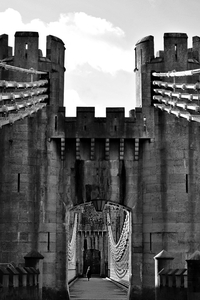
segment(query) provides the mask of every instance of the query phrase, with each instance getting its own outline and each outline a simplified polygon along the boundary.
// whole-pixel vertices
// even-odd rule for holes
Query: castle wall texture
[[[43,269],[43,284],[45,292],[52,291],[59,296],[61,291],[66,296],[68,281],[67,259],[68,251],[69,229],[67,217],[72,207],[88,202],[96,198],[102,198],[128,208],[131,214],[131,245],[130,284],[129,299],[136,299],[143,293],[147,299],[153,297],[155,281],[154,256],[164,249],[172,254],[174,258],[173,264],[174,268],[185,268],[185,262],[199,246],[199,224],[200,202],[199,196],[200,164],[199,123],[191,122],[157,109],[153,106],[152,71],[160,72],[186,70],[199,68],[200,46],[199,37],[193,37],[193,48],[187,49],[187,35],[183,33],[165,33],[164,38],[164,50],[154,57],[154,36],[144,37],[136,45],[135,51],[136,99],[137,107],[130,112],[130,117],[125,117],[123,108],[107,108],[105,118],[95,118],[95,107],[77,108],[77,117],[65,117],[65,110],[63,106],[64,88],[64,44],[59,38],[47,36],[47,54],[44,58],[38,47],[38,32],[17,32],[15,36],[14,56],[8,44],[8,35],[0,35],[0,58],[9,64],[24,68],[33,68],[47,72],[49,87],[48,91],[49,97],[46,108],[27,118],[18,121],[11,125],[1,127],[0,133],[0,262],[4,263],[8,262],[23,263],[25,255],[32,250],[36,250],[44,256]],[[38,80],[39,75],[31,75],[0,69],[0,79],[22,81]],[[199,76],[195,75],[183,81],[194,82],[199,81]],[[78,249],[77,257],[82,255]],[[79,234],[79,239],[84,237]]]
[[[60,154],[60,144],[57,140],[51,141],[51,136],[55,129],[55,115],[63,102],[64,80],[64,43],[54,36],[47,36],[47,57],[42,57],[41,52],[38,48],[38,33],[32,32],[17,32],[15,36],[15,43],[14,56],[5,56],[10,52],[7,43],[8,39],[6,35],[1,36],[0,42],[1,54],[0,58],[9,64],[24,68],[32,68],[47,72],[47,78],[49,82],[49,98],[47,107],[37,113],[16,122],[12,125],[2,127],[0,135],[0,151],[1,155],[0,188],[1,192],[0,199],[0,224],[0,260],[3,263],[11,262],[24,264],[24,256],[32,250],[36,250],[44,254],[45,258],[43,266],[43,285],[46,290],[50,289],[55,292],[66,288],[66,274],[67,256],[65,218],[63,198],[62,173]],[[40,80],[39,75],[30,76],[25,73],[15,72],[1,69],[0,74],[2,79],[22,81]]]
[[[160,52],[160,56],[151,58],[147,55],[143,64],[139,64],[142,59],[138,59],[138,70],[136,70],[137,93],[136,98],[142,105],[142,111],[146,114],[147,132],[149,129],[153,132],[152,139],[152,143],[146,141],[141,145],[140,158],[139,157],[141,185],[142,185],[140,210],[142,217],[142,227],[140,233],[142,237],[141,246],[141,264],[142,272],[141,285],[144,287],[153,287],[154,283],[154,256],[163,249],[172,253],[175,258],[173,264],[175,268],[184,268],[186,264],[185,260],[199,247],[198,229],[199,225],[198,217],[199,211],[199,143],[198,139],[199,129],[199,123],[189,122],[182,118],[178,118],[163,111],[159,110],[155,110],[152,106],[152,98],[153,94],[151,86],[151,75],[152,71],[161,72],[165,72],[174,70],[178,71],[190,69],[199,68],[199,61],[193,58],[198,56],[200,48],[190,49],[190,60],[188,56],[187,41],[187,34],[164,34],[164,52]],[[141,55],[144,47],[144,53],[148,53],[145,47],[149,47],[150,57],[152,52],[152,46],[149,41],[153,42],[152,37],[148,37],[138,42],[136,46],[137,56]],[[191,76],[187,81],[194,83],[200,78]],[[187,82],[185,77],[180,79],[176,77],[176,82]],[[133,255],[133,261],[138,262],[138,255]],[[138,78],[142,79],[141,83]]]

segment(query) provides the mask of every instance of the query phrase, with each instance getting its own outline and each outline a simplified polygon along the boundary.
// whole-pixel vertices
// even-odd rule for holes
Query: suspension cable
[[[191,76],[197,74],[199,74],[200,73],[200,69],[192,69],[194,70],[179,71],[175,71],[175,70],[162,73],[161,71],[161,73],[157,72],[153,72],[152,75],[156,77],[174,77]]]
[[[32,68],[28,69],[23,68],[10,65],[9,65],[2,61],[0,61],[0,67],[1,67],[7,70],[17,71],[30,74],[47,74],[47,72],[39,71],[36,70]]]
[[[72,235],[71,240],[68,244],[68,261],[70,262],[72,261],[76,251],[75,250],[76,244],[77,228],[77,214],[75,214],[75,218],[74,222],[73,231]]]
[[[118,277],[118,278],[122,279],[127,273],[129,269],[129,214],[130,213],[126,212],[126,216],[120,237],[117,243],[114,242],[114,240],[111,226],[111,222],[110,217],[108,212],[107,215],[107,221],[108,233],[110,249],[112,262],[113,267],[115,272]]]

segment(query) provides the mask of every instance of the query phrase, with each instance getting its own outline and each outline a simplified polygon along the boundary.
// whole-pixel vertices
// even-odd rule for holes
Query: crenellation
[[[0,60],[2,60],[9,57],[10,55],[10,53],[8,45],[8,36],[7,34],[4,34],[0,35]]]

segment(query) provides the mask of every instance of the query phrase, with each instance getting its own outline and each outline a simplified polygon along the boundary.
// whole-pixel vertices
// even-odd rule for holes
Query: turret
[[[31,68],[38,70],[38,44],[39,36],[37,32],[16,32],[15,35],[15,46],[14,61],[14,65],[18,67],[30,69]],[[22,73],[17,73],[17,80],[20,81],[26,80],[27,76],[26,74]]]
[[[140,40],[136,43],[135,54],[135,62],[136,82],[136,107],[138,107],[142,106],[142,94],[141,79],[142,65],[146,64],[146,63],[151,61],[154,57],[154,40],[153,36],[148,36]]]
[[[164,36],[164,57],[165,71],[170,71],[175,70],[177,71],[186,70],[188,65],[188,58],[187,39],[188,39],[187,34],[183,33],[165,33]]]
[[[64,53],[65,49],[64,44],[62,40],[54,36],[50,35],[48,36],[47,37],[47,59],[48,57],[51,61],[52,62],[57,64],[63,67],[64,65]]]
[[[198,62],[200,62],[200,37],[198,36],[194,36],[193,39],[193,52],[195,53],[195,57]]]
[[[4,34],[2,35],[0,35],[0,60],[1,60],[8,57],[9,56],[8,53],[9,55],[8,50],[9,50],[8,45],[8,35]]]

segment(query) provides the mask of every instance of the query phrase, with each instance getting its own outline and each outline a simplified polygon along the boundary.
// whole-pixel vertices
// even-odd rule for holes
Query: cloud
[[[75,117],[77,114],[77,107],[86,107],[91,106],[93,107],[94,105],[89,105],[82,100],[79,94],[76,90],[72,89],[66,89],[65,94],[65,98],[64,105],[66,109],[66,114],[64,114],[68,117]],[[95,103],[95,117],[105,117],[105,107],[101,105]]]
[[[125,35],[123,31],[119,27],[115,27],[109,22],[104,19],[91,16],[87,15],[86,13],[80,12],[78,13],[69,13],[68,15],[62,14],[61,17],[61,22],[65,22],[69,24],[70,23],[76,27],[80,32],[92,35],[94,35],[113,34],[117,36],[123,36]]]
[[[9,8],[4,12],[0,12],[0,28],[4,30],[5,31],[0,33],[3,34],[8,34],[9,36],[9,44],[13,46],[14,44],[14,35],[17,27],[18,28],[22,28],[23,25],[22,20],[20,13],[14,10],[14,9]],[[14,26],[12,25],[15,24]]]
[[[117,71],[122,70],[129,72],[132,72],[133,68],[133,59],[132,50],[127,50],[119,46],[119,41],[123,42],[125,35],[123,31],[119,27],[115,27],[109,22],[104,19],[93,17],[81,12],[77,13],[62,14],[57,22],[48,23],[48,29],[51,34],[57,35],[59,32],[59,37],[64,41],[66,48],[66,66],[67,72],[76,69],[76,68],[85,64],[89,64],[93,68],[103,72],[107,72],[114,75]]]
[[[61,14],[58,21],[46,23],[39,19],[35,19],[26,24],[23,23],[21,16],[16,10],[10,8],[3,12],[0,13],[0,28],[6,28],[7,33],[12,44],[14,44],[14,35],[15,31],[38,31],[40,36],[39,45],[43,52],[44,57],[46,54],[46,36],[50,34],[61,38],[65,44],[66,48],[66,70],[69,72],[85,64],[89,64],[93,68],[97,70],[115,75],[118,71],[123,70],[131,73],[133,69],[133,55],[132,49],[127,50],[122,47],[125,37],[123,30],[104,19],[93,17],[81,12],[65,14]]]
[[[76,116],[76,107],[80,106],[87,106],[81,99],[77,91],[72,89],[66,89],[65,92],[65,101],[64,105],[66,108],[66,115],[69,116]]]
[[[155,6],[156,5],[158,1],[156,0],[148,0],[150,4],[150,5]]]

